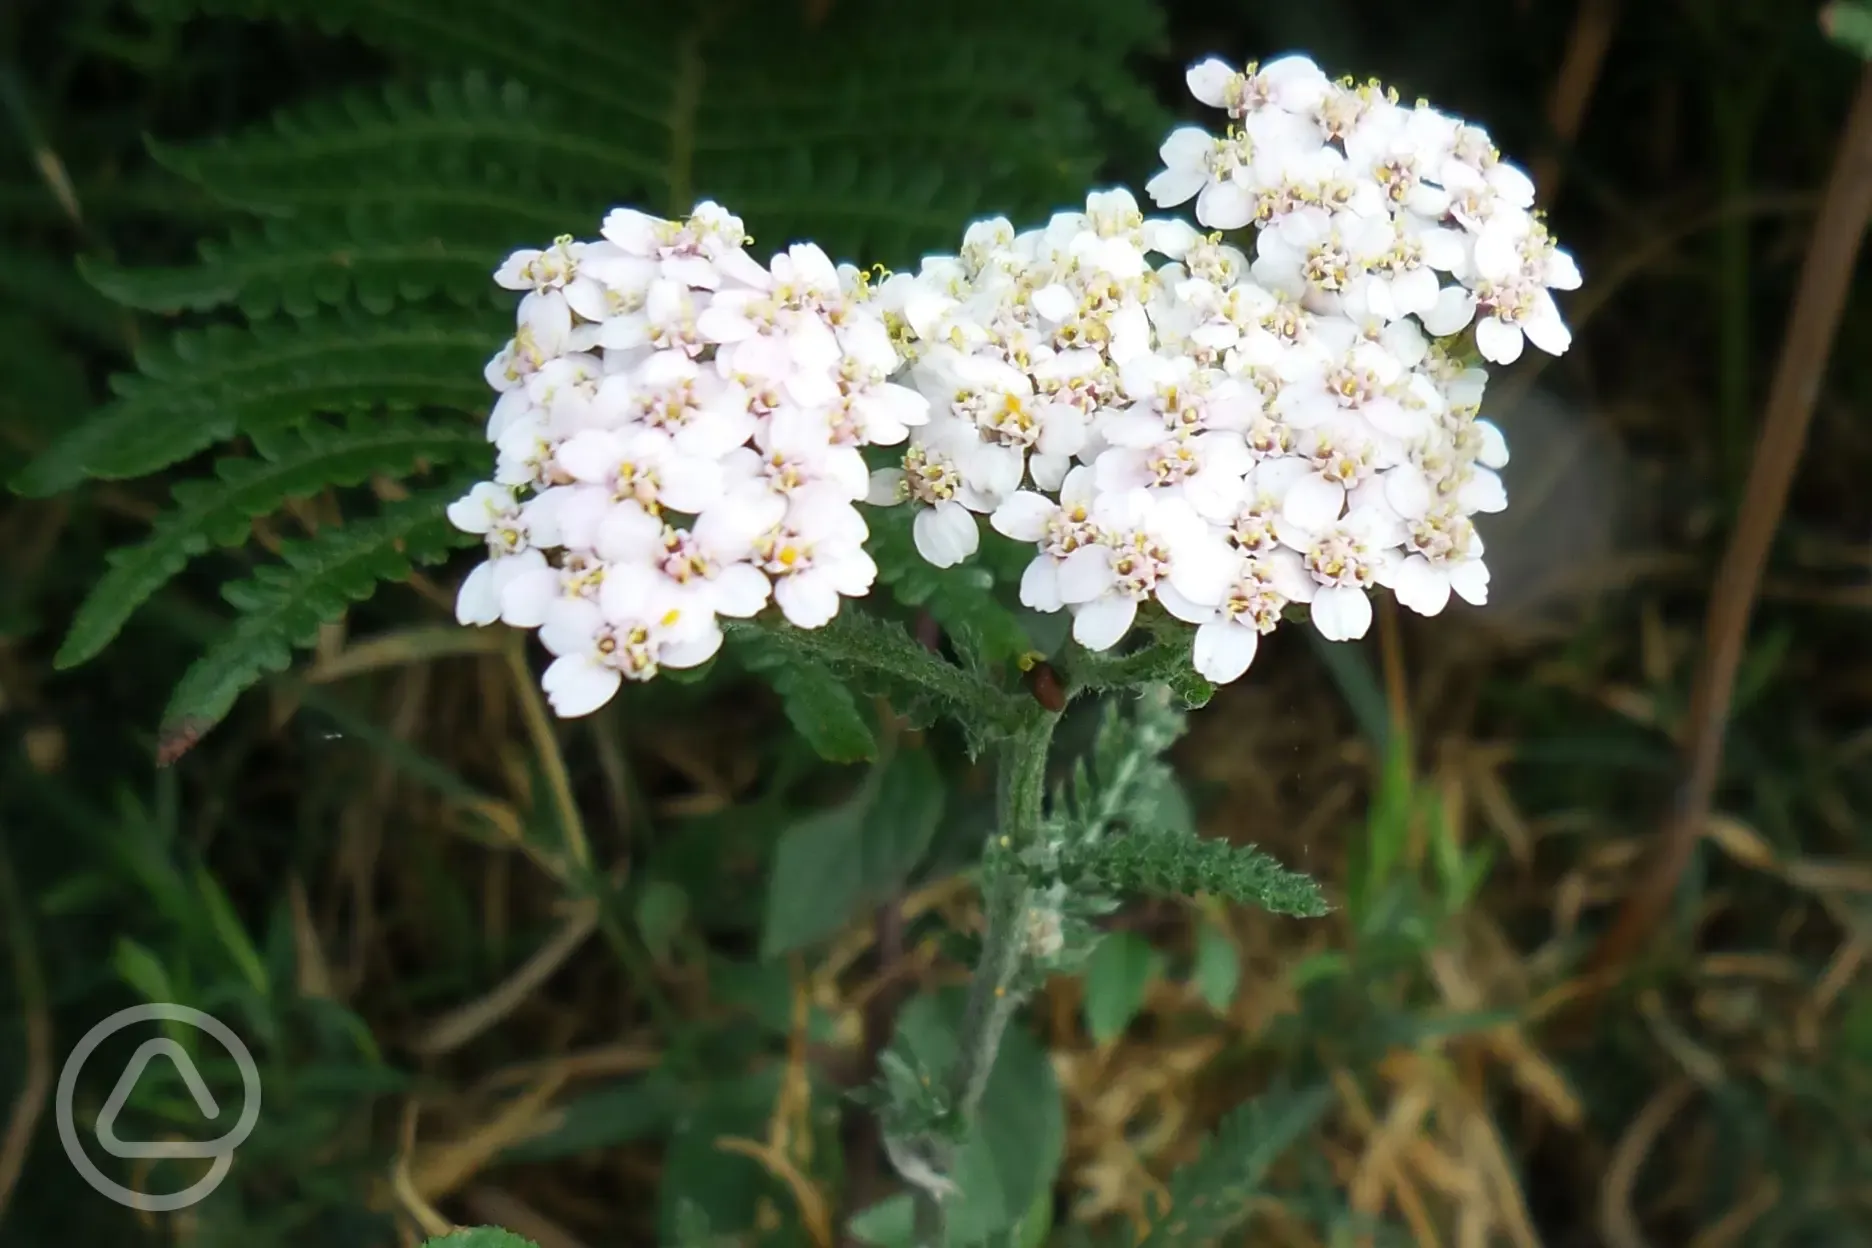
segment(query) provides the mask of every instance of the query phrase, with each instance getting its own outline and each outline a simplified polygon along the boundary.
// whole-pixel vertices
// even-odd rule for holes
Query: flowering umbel
[[[721,646],[720,618],[753,616],[771,601],[797,627],[817,628],[835,617],[843,597],[866,594],[877,572],[863,546],[868,528],[854,505],[869,488],[861,446],[898,443],[929,415],[926,399],[887,380],[901,363],[865,276],[808,244],[795,245],[764,267],[748,254],[742,222],[706,201],[680,223],[621,208],[606,217],[600,242],[559,239],[545,251],[517,251],[496,273],[498,283],[523,294],[515,337],[487,366],[487,380],[500,394],[487,426],[498,457],[493,481],[478,485],[448,511],[458,528],[486,535],[489,558],[464,581],[456,606],[460,622],[535,627],[555,658],[542,681],[554,710],[565,717],[587,714],[607,702],[623,682],[703,663]]]
[[[1325,638],[1359,638],[1373,619],[1368,589],[1387,586],[1404,606],[1434,616],[1454,594],[1480,605],[1489,581],[1471,516],[1507,505],[1498,470],[1508,458],[1501,432],[1477,415],[1487,377],[1481,362],[1511,363],[1528,343],[1557,354],[1569,341],[1549,290],[1577,287],[1580,275],[1532,209],[1534,187],[1477,129],[1420,103],[1407,107],[1377,83],[1331,82],[1311,61],[1296,56],[1239,71],[1213,58],[1188,71],[1193,95],[1228,114],[1223,134],[1186,126],[1168,137],[1148,193],[1161,208],[1190,202],[1207,235],[1179,221],[1145,219],[1129,192],[1111,189],[1029,233],[996,219],[971,226],[958,256],[926,258],[919,273],[885,281],[879,296],[902,315],[899,343],[933,415],[912,437],[902,470],[874,475],[872,502],[900,496],[918,508],[918,547],[932,563],[954,563],[975,550],[977,513],[1004,535],[1036,544],[1019,593],[1033,610],[1072,612],[1074,639],[1093,651],[1117,645],[1145,608],[1194,624],[1193,666],[1216,683],[1239,678],[1283,614],[1302,606]]]
[[[514,253],[495,280],[523,294],[515,338],[489,364],[496,474],[449,511],[458,527],[486,535],[490,557],[461,587],[459,619],[537,628],[555,659],[543,681],[556,711],[577,716],[603,705],[623,681],[704,662],[721,645],[720,618],[753,616],[771,601],[794,627],[819,628],[875,580],[860,503],[910,506],[917,551],[945,568],[976,554],[982,524],[1035,548],[1018,593],[1032,610],[1071,612],[1075,641],[1091,651],[1115,647],[1147,609],[1194,625],[1193,666],[1216,683],[1238,679],[1283,616],[1303,608],[1325,638],[1356,639],[1371,625],[1373,585],[1429,616],[1452,596],[1483,604],[1489,582],[1472,516],[1505,508],[1503,436],[1479,414],[1488,363],[1512,363],[1528,344],[1557,355],[1570,341],[1550,291],[1578,287],[1580,274],[1533,209],[1534,185],[1477,128],[1370,82],[1331,81],[1307,58],[1291,57],[1241,71],[1212,58],[1188,71],[1191,93],[1227,116],[1222,134],[1191,126],[1171,133],[1146,192],[1163,209],[1193,202],[1197,223],[1146,218],[1128,190],[1106,190],[1026,233],[997,217],[968,227],[960,251],[876,282],[803,243],[761,265],[747,253],[741,221],[709,202],[678,223],[619,208],[605,220],[602,240]],[[861,447],[903,446],[895,467],[869,472]]]

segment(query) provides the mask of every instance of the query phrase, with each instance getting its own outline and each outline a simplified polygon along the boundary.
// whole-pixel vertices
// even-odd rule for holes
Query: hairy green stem
[[[972,980],[959,1038],[959,1058],[950,1084],[956,1110],[966,1121],[978,1105],[1007,1023],[1017,1003],[1013,987],[1024,949],[1024,918],[1028,892],[1025,880],[1016,872],[984,870],[984,950]],[[1004,757],[998,778],[996,841],[1002,850],[1019,850],[1036,835],[1042,818],[1048,752],[1058,715],[1041,711],[1016,735]]]
[[[948,1079],[953,1114],[964,1124],[971,1121],[982,1100],[1006,1028],[1020,1002],[1016,982],[1023,965],[1028,884],[1017,871],[996,864],[1006,851],[1018,849],[1036,837],[1043,817],[1047,758],[1058,715],[1035,707],[1005,748],[997,779],[997,821],[984,857],[984,932],[981,958],[972,977],[959,1035],[957,1057]],[[941,1243],[941,1209],[933,1191],[923,1190],[917,1199],[915,1241],[923,1246]],[[953,1156],[945,1156],[943,1170],[952,1168]]]

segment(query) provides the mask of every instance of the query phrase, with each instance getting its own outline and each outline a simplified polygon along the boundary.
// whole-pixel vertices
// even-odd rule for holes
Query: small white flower
[[[1281,620],[1281,611],[1297,595],[1308,595],[1306,575],[1298,557],[1289,551],[1275,551],[1265,556],[1243,558],[1220,602],[1213,608],[1191,610],[1190,615],[1197,624],[1192,657],[1194,668],[1206,678],[1220,685],[1237,680],[1247,669],[1257,653],[1260,637],[1273,631]]]
[[[720,647],[722,636],[713,616],[685,610],[652,569],[624,567],[608,570],[601,593],[602,605],[585,598],[563,598],[553,604],[540,631],[541,640],[556,657],[543,676],[542,685],[556,714],[575,718],[597,710],[614,696],[624,679],[643,681],[654,677],[661,667],[684,668],[704,664]]]
[[[1308,613],[1317,631],[1327,640],[1358,640],[1369,628],[1374,613],[1367,592],[1370,586],[1391,584],[1396,560],[1396,526],[1371,509],[1357,509],[1324,529],[1308,531],[1292,525],[1282,530],[1282,543],[1300,554],[1312,582]]]
[[[1130,630],[1140,604],[1155,596],[1161,583],[1177,592],[1162,601],[1167,609],[1185,604],[1210,607],[1221,599],[1234,557],[1212,528],[1184,500],[1136,489],[1122,494],[1099,494],[1092,518],[1097,528],[1097,538],[1066,556],[1057,571],[1060,599],[1074,610],[1073,636],[1081,645],[1094,651],[1112,648]]]
[[[1240,72],[1219,58],[1208,58],[1187,70],[1186,82],[1194,97],[1208,106],[1226,110],[1230,117],[1239,119],[1261,109],[1274,108],[1302,115],[1316,109],[1332,85],[1322,70],[1307,57],[1295,55],[1275,59],[1264,66],[1252,64]]]
[[[497,284],[508,290],[536,292],[551,289],[563,289],[574,279],[585,246],[567,235],[558,237],[547,249],[522,249],[511,254],[496,271],[494,278]]]
[[[586,493],[568,507],[565,522],[569,534],[584,527],[571,517],[576,510],[584,519],[597,520],[591,509],[631,501],[654,513],[664,508],[693,515],[705,511],[724,495],[722,464],[683,453],[670,433],[654,428],[635,426],[615,430],[593,429],[576,434],[558,449],[557,462],[574,481],[603,488]]]
[[[876,577],[876,565],[861,546],[869,533],[860,514],[851,506],[817,494],[803,499],[790,507],[784,520],[755,541],[754,550],[759,567],[773,579],[773,597],[790,623],[802,628],[820,628],[837,614],[840,598],[866,595]]]
[[[1490,574],[1482,560],[1482,545],[1469,520],[1446,506],[1408,525],[1405,549],[1410,552],[1397,567],[1393,592],[1401,604],[1425,616],[1440,614],[1453,591],[1471,605],[1485,605]]]
[[[1060,486],[1058,502],[1040,493],[1022,490],[1010,495],[994,512],[989,521],[995,530],[1012,539],[1037,543],[1040,550],[1021,576],[1020,599],[1024,605],[1041,612],[1059,611],[1065,604],[1060,592],[1059,571],[1064,561],[1079,549],[1097,541],[1099,531],[1090,514],[1098,495],[1094,472],[1084,465],[1069,472]]]
[[[907,448],[899,468],[874,471],[866,501],[882,507],[909,501],[917,508],[913,524],[913,540],[923,559],[937,567],[951,567],[964,561],[978,550],[980,536],[974,513],[957,496],[967,490],[960,469],[943,442],[919,443]]]

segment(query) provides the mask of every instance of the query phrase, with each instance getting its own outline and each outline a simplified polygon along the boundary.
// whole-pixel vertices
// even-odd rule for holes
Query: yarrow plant
[[[1190,125],[1169,135],[1146,193],[1163,209],[1193,202],[1196,223],[1144,217],[1130,192],[1111,189],[1025,233],[998,217],[969,226],[960,251],[879,281],[805,243],[758,264],[738,218],[709,202],[678,223],[619,208],[595,241],[515,253],[495,277],[523,296],[515,338],[489,365],[498,471],[450,511],[457,526],[486,536],[491,557],[462,587],[461,621],[535,627],[554,656],[544,683],[558,713],[577,716],[603,704],[622,682],[706,661],[720,645],[719,617],[752,617],[772,600],[794,627],[819,628],[875,580],[858,502],[912,507],[916,548],[935,567],[957,565],[978,551],[981,523],[1036,547],[1018,592],[1029,609],[1071,612],[1074,641],[1094,653],[1120,644],[1146,609],[1190,624],[1194,669],[1219,684],[1243,675],[1264,634],[1301,607],[1326,639],[1356,639],[1370,626],[1374,585],[1422,615],[1487,599],[1488,571],[1472,516],[1504,508],[1505,440],[1479,412],[1490,363],[1512,363],[1528,344],[1559,354],[1570,340],[1550,292],[1579,285],[1579,272],[1533,209],[1534,186],[1476,127],[1371,82],[1331,81],[1311,60],[1293,56],[1241,71],[1213,58],[1187,72],[1192,94],[1227,117],[1222,133]],[[901,445],[900,464],[867,474],[862,447]]]
[[[553,658],[543,685],[559,715],[591,713],[628,681],[706,662],[723,643],[725,621],[767,619],[774,640],[805,647],[878,579],[864,506],[908,509],[916,553],[939,570],[969,562],[989,529],[1032,548],[1017,595],[1035,613],[1070,612],[1072,644],[1059,697],[1025,697],[986,664],[955,665],[910,641],[874,634],[814,650],[842,672],[872,666],[927,690],[980,741],[1001,737],[999,821],[984,861],[983,949],[947,1078],[889,1065],[880,1103],[892,1160],[933,1201],[952,1194],[957,1133],[973,1113],[1010,1012],[1043,971],[1070,966],[1107,887],[1203,890],[1293,913],[1318,913],[1318,891],[1253,853],[1123,824],[1083,768],[1072,792],[1046,799],[1047,750],[1061,707],[1080,691],[1156,687],[1171,665],[1219,685],[1245,674],[1265,633],[1302,616],[1327,640],[1357,639],[1370,628],[1374,586],[1423,616],[1487,598],[1489,576],[1473,516],[1504,509],[1505,439],[1480,413],[1489,365],[1570,345],[1552,291],[1578,287],[1580,275],[1534,208],[1535,187],[1476,127],[1370,81],[1335,80],[1299,56],[1239,69],[1213,58],[1187,71],[1193,96],[1224,114],[1220,130],[1188,125],[1168,136],[1146,194],[1160,210],[1192,204],[1195,222],[1145,216],[1131,191],[1109,188],[1029,231],[996,217],[968,226],[959,249],[898,274],[839,265],[809,242],[757,262],[739,218],[707,201],[681,222],[618,208],[594,240],[514,253],[495,280],[522,295],[515,337],[488,365],[496,472],[448,510],[455,526],[487,537],[488,558],[460,588],[461,622],[536,628]],[[1173,737],[1160,693],[1133,729],[1102,739],[1112,784],[1136,783]],[[1153,643],[1111,658],[1143,624]]]

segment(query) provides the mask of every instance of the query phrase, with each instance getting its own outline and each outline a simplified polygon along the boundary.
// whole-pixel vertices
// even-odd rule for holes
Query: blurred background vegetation
[[[1256,0],[781,0],[677,6],[622,0],[8,0],[0,12],[0,460],[11,474],[71,429],[139,359],[203,424],[297,386],[307,412],[345,412],[427,377],[471,414],[507,311],[486,276],[505,250],[584,230],[614,201],[675,210],[712,193],[746,216],[762,246],[808,235],[846,258],[906,265],[995,212],[1036,223],[1098,181],[1143,184],[1193,58],[1308,51],[1332,72],[1370,73],[1486,124],[1506,154],[1530,166],[1587,283],[1567,305],[1575,349],[1498,379],[1489,409],[1514,447],[1509,511],[1485,527],[1497,601],[1431,621],[1385,617],[1368,643],[1326,648],[1284,629],[1245,680],[1195,715],[1174,756],[1203,831],[1260,845],[1327,883],[1335,914],[1301,921],[1178,902],[1123,912],[1085,975],[1048,984],[1003,1053],[985,1128],[1014,1239],[1133,1233],[1217,1119],[1275,1084],[1321,1095],[1271,1104],[1246,1242],[1273,1244],[1838,1245],[1872,1243],[1871,864],[1872,306],[1848,301],[1784,518],[1746,490],[1798,277],[1862,64],[1791,0]],[[946,733],[896,735],[884,716],[884,799],[844,806],[864,771],[822,763],[766,687],[730,663],[699,684],[635,687],[589,722],[547,724],[522,649],[449,623],[458,560],[376,596],[165,769],[155,762],[169,692],[230,615],[217,586],[348,512],[350,495],[326,489],[215,540],[91,663],[55,672],[51,658],[112,548],[141,538],[191,464],[0,503],[0,993],[0,1237],[7,1245],[392,1246],[453,1223],[503,1223],[550,1248],[706,1241],[825,1245],[885,1231],[861,1214],[897,1190],[866,1114],[841,1094],[869,1079],[899,1009],[927,1016],[962,975],[974,899],[966,878],[988,777]],[[266,1112],[223,1189],[183,1215],[133,1215],[87,1190],[62,1153],[48,1102],[62,1056],[105,1014],[142,1000],[184,1001],[234,1022],[261,1060]],[[1722,552],[1748,526],[1776,533],[1739,665],[1713,807],[1652,931],[1594,963],[1591,953],[1652,863],[1699,732],[1693,697]],[[144,1138],[199,1125],[182,1086],[147,1079],[130,1104]],[[227,322],[232,306],[279,357],[222,368],[227,337],[168,341],[172,327]],[[829,818],[858,818],[877,857],[828,885],[822,834]],[[355,326],[441,325],[367,358],[318,353]],[[149,1186],[174,1191],[200,1163],[162,1163]],[[108,1087],[80,1091],[87,1122]]]

